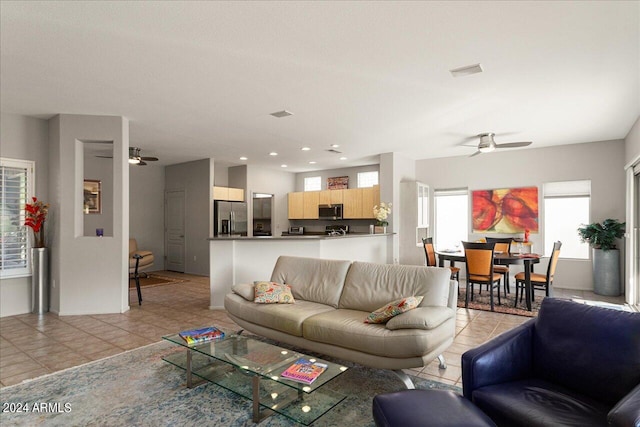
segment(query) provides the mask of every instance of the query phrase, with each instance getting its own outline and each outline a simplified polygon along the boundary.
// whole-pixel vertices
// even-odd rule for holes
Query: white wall
[[[51,199],[51,209],[58,214],[52,222],[53,235],[51,239],[50,273],[51,281],[51,311],[64,315],[70,315],[123,312],[129,309],[128,271],[129,195],[129,169],[128,162],[129,128],[128,120],[122,117],[108,116],[59,115],[49,120],[49,141],[50,157],[49,180],[49,195]],[[100,238],[83,236],[83,162],[82,140],[89,141],[113,141],[113,236]]]
[[[154,253],[154,265],[152,270],[163,270],[165,250],[164,245],[164,201],[165,167],[155,165],[152,161],[145,166],[129,166],[130,179],[129,224],[129,236],[137,239],[139,250],[148,250]]]
[[[48,137],[48,121],[20,115],[1,113],[0,118],[0,157],[4,157],[16,159],[35,161],[35,197],[49,203],[48,175],[49,171],[48,160],[49,156]],[[31,276],[18,278],[2,279],[0,285],[0,317],[28,313],[31,309]],[[46,222],[45,227],[49,236],[50,222]],[[52,210],[49,215],[49,219],[55,216],[56,212]]]
[[[212,204],[212,184],[214,177],[213,162],[210,158],[196,161],[167,166],[165,170],[165,191],[178,190],[185,190],[185,273],[200,275],[209,275],[209,248],[208,239],[210,235]]]
[[[357,174],[361,172],[376,171],[380,170],[379,164],[376,164],[363,166],[342,168],[337,169],[321,170],[310,172],[299,173],[295,175],[295,190],[291,191],[304,191],[304,177],[321,176],[322,190],[327,189],[327,178],[332,177],[349,176],[349,181],[348,188],[357,188]]]
[[[616,218],[622,220],[625,216],[625,174],[623,169],[625,148],[624,140],[613,141],[589,143],[536,149],[499,151],[474,157],[458,157],[422,160],[416,162],[416,179],[430,185],[432,196],[435,189],[459,188],[467,187],[469,190],[534,186],[539,188],[540,199],[542,203],[542,187],[545,182],[591,179],[591,221],[601,221],[607,218]],[[576,260],[562,259],[558,266],[554,282],[558,287],[589,290],[593,290],[591,266],[591,260]],[[540,203],[540,234],[532,234],[530,238],[534,245],[534,252],[541,253],[554,242],[544,240],[544,206]],[[470,234],[469,239],[474,240],[483,235]],[[433,218],[431,214],[430,226],[433,230]],[[535,268],[541,272],[546,265]]]

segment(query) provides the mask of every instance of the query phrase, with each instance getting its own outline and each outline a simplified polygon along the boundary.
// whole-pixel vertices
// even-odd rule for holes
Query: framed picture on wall
[[[84,214],[101,214],[101,180],[96,180],[84,179]]]
[[[539,233],[538,187],[526,187],[522,188],[510,188],[486,190],[472,190],[472,221],[474,233],[501,233],[508,234],[521,233],[527,230],[532,233]]]
[[[331,190],[342,189],[348,189],[349,176],[343,176],[341,177],[332,177],[327,179],[327,189]]]

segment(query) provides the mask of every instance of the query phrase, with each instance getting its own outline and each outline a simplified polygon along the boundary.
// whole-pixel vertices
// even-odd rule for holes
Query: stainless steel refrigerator
[[[234,235],[247,236],[247,204],[243,202],[214,201],[214,236]]]

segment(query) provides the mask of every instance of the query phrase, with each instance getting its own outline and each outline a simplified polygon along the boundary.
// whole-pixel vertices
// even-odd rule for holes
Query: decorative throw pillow
[[[272,303],[295,303],[290,286],[274,282],[264,281],[256,281],[254,284],[254,303],[263,303],[267,304]]]
[[[402,298],[398,300],[391,302],[369,314],[364,322],[367,323],[384,323],[395,316],[415,308],[420,304],[424,297],[422,296],[409,296],[411,297]]]
[[[248,301],[254,301],[255,295],[254,284],[242,283],[233,286],[232,289],[233,292],[239,295]]]

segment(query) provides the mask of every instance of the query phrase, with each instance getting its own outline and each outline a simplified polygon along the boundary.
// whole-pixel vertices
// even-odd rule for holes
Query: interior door
[[[176,190],[174,191],[167,191],[165,195],[165,247],[166,259],[165,268],[170,271],[185,272],[185,194],[184,190]]]

